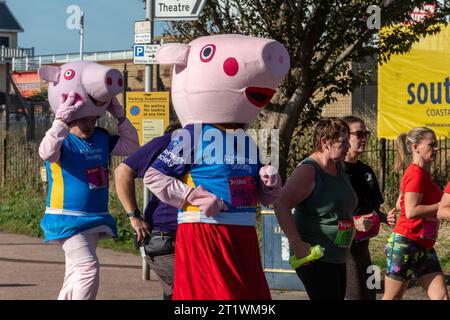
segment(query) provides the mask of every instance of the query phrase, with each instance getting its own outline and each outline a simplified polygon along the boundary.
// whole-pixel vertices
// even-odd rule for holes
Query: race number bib
[[[232,177],[228,178],[229,189],[230,193],[231,201],[231,206],[238,209],[243,208],[252,208],[256,207],[257,203],[257,189],[254,177],[248,176],[244,176],[242,177]]]
[[[436,218],[432,217],[428,217],[424,219],[422,228],[419,236],[422,239],[432,240],[436,240],[438,235],[439,220]]]
[[[97,166],[97,167],[86,169],[86,174],[89,187],[90,190],[97,190],[105,188],[107,188],[109,184],[108,174],[106,170],[101,166]]]
[[[338,232],[337,234],[334,242],[336,246],[341,247],[349,247],[351,244],[353,240],[355,233],[354,222],[350,220],[341,220],[339,221],[338,222]]]

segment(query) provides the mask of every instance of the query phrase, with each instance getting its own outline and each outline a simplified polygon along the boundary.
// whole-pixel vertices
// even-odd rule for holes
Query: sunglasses
[[[355,132],[350,132],[351,135],[355,135],[360,139],[364,138],[368,139],[370,137],[371,133],[370,131],[353,131]]]

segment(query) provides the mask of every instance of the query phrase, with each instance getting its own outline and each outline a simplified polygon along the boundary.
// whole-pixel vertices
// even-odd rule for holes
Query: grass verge
[[[2,196],[0,200],[0,231],[22,234],[41,238],[45,237],[39,223],[45,211],[45,200],[46,194],[42,188],[34,188],[25,186],[17,187],[13,187],[9,186],[0,188]],[[134,236],[127,217],[124,213],[119,200],[114,192],[110,192],[110,211],[116,220],[118,227],[118,235],[117,239],[104,240],[100,241],[99,246],[103,248],[107,248],[119,251],[139,254],[134,245]]]
[[[0,199],[0,230],[20,234],[43,238],[43,233],[40,227],[40,221],[45,209],[45,193],[42,188],[34,188],[25,186],[19,187],[14,187],[9,186],[0,188],[2,196]],[[128,219],[124,212],[115,192],[111,190],[109,203],[110,211],[116,220],[118,227],[118,236],[116,239],[104,240],[100,242],[99,246],[103,248],[107,248],[118,251],[132,253],[138,255],[138,251],[134,246],[134,236]],[[445,272],[450,272],[450,235],[450,223],[446,222],[442,222],[440,227],[438,240],[435,247],[441,262],[442,267]],[[382,225],[379,235],[370,241],[370,250],[373,263],[384,269],[386,266],[386,261],[384,253],[384,246],[392,230],[385,225]],[[142,185],[138,184],[136,188],[138,200],[141,206],[142,200]],[[261,230],[262,219],[258,219],[258,230]],[[258,237],[261,241],[261,232],[258,232]]]

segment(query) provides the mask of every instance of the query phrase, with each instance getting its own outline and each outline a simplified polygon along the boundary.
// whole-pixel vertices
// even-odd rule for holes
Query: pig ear
[[[163,64],[173,64],[184,67],[187,66],[189,52],[190,50],[190,46],[186,44],[172,43],[161,46],[157,52],[157,59],[158,63]]]
[[[60,67],[52,66],[43,66],[39,68],[38,73],[41,78],[42,79],[48,82],[58,83],[61,70],[61,68]]]

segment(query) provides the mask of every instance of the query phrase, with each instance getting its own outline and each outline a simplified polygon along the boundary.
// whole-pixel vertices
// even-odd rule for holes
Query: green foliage
[[[45,210],[46,192],[42,191],[42,188],[38,188],[25,184],[19,185],[9,184],[0,189],[3,196],[0,199],[0,230],[29,235],[35,237],[43,237],[44,235],[40,226],[40,222]],[[116,193],[110,192],[110,211],[117,223],[118,227],[118,237],[115,239],[101,241],[99,246],[121,251],[137,253],[137,251],[134,247],[134,235],[127,216],[124,214],[123,209],[117,197]]]
[[[2,195],[0,199],[0,229],[23,234],[27,234],[36,237],[41,237],[43,234],[39,224],[45,208],[45,202],[41,201],[45,195],[41,193],[34,188],[25,186],[21,187],[11,186],[0,188]]]
[[[292,1],[268,0],[211,0],[206,3],[199,20],[172,22],[166,32],[175,36],[181,41],[188,41],[199,36],[220,33],[235,33],[276,39],[285,45],[291,55],[291,69],[277,95],[266,109],[273,112],[266,116],[262,111],[261,127],[279,128],[281,136],[280,170],[283,176],[288,164],[288,156],[293,144],[298,142],[294,136],[302,133],[309,125],[320,117],[323,106],[335,100],[337,96],[351,93],[353,89],[368,83],[372,70],[357,68],[352,69],[352,64],[366,61],[367,57],[377,57],[379,62],[386,62],[392,54],[404,53],[410,50],[413,43],[425,36],[437,32],[442,24],[446,24],[446,17],[449,13],[448,4],[442,5],[438,3],[435,15],[426,19],[423,23],[412,23],[410,15],[414,8],[429,4],[429,0],[393,1],[378,0],[362,1],[319,0]],[[377,36],[378,30],[368,28],[367,23],[371,13],[367,13],[367,8],[372,5],[377,5],[380,9],[381,27],[392,27],[395,31]],[[400,22],[409,24],[408,28],[396,27]],[[296,127],[300,129],[293,133]]]

